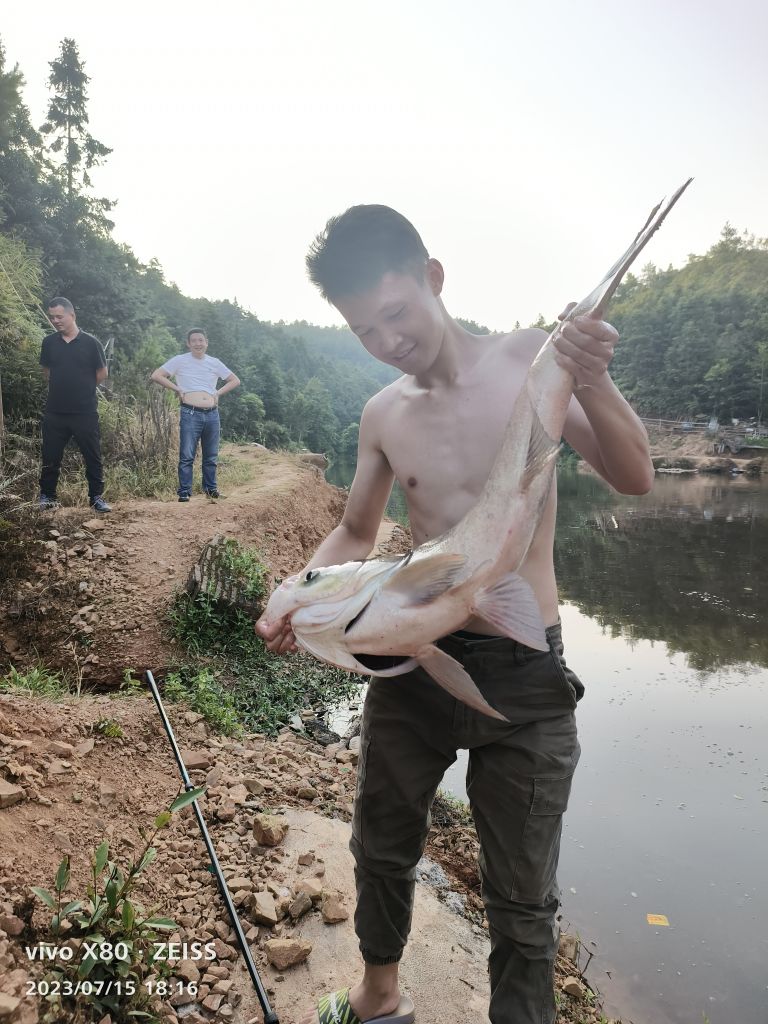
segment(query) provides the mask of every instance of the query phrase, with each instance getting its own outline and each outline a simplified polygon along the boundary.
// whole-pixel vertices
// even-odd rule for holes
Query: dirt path
[[[344,493],[326,483],[320,470],[296,456],[273,453],[254,445],[228,447],[228,453],[248,466],[249,479],[217,502],[197,494],[189,502],[142,500],[116,502],[111,515],[96,520],[84,510],[63,509],[39,518],[38,533],[46,553],[33,581],[24,582],[0,619],[0,640],[18,665],[34,662],[42,654],[47,664],[104,684],[119,682],[126,668],[162,670],[174,656],[165,630],[165,616],[173,593],[183,586],[204,545],[215,535],[223,535],[258,549],[276,576],[296,571],[339,520],[344,509]],[[75,635],[89,637],[87,650],[73,643]],[[383,523],[381,538],[387,537],[392,527]]]

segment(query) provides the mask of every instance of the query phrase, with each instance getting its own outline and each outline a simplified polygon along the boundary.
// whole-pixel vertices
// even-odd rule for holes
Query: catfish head
[[[345,632],[364,611],[380,587],[411,558],[410,554],[371,559],[314,569],[289,577],[280,584],[271,595],[263,617],[268,625],[287,615],[299,646],[321,659],[352,671],[361,672],[371,671],[355,659],[345,642]]]

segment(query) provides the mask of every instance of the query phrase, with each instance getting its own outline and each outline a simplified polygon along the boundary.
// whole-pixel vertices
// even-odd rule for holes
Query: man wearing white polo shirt
[[[189,502],[192,490],[193,466],[199,440],[202,450],[203,491],[211,498],[220,498],[216,478],[216,473],[220,433],[218,398],[240,385],[240,380],[222,361],[207,355],[208,341],[203,329],[196,328],[189,331],[187,337],[188,352],[173,357],[152,373],[151,380],[175,392],[180,396],[180,444],[178,473],[179,481],[178,494],[180,502]],[[218,380],[223,380],[223,386],[217,390]]]

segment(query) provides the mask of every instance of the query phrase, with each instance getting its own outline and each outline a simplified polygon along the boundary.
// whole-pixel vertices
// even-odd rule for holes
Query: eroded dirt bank
[[[166,615],[172,593],[183,586],[204,545],[217,533],[257,548],[277,576],[296,570],[338,522],[344,507],[344,494],[326,483],[320,470],[296,457],[277,454],[253,446],[229,447],[237,459],[247,463],[252,478],[216,503],[198,494],[188,503],[141,500],[116,502],[113,513],[97,520],[85,509],[63,509],[38,517],[34,529],[41,553],[36,565],[10,592],[0,611],[0,641],[8,659],[20,667],[41,660],[72,675],[82,670],[84,680],[106,685],[121,681],[124,669],[162,671],[175,656],[167,638]],[[86,636],[87,650],[74,640]]]

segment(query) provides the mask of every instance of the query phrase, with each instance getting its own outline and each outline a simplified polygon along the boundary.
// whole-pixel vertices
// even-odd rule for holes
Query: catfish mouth
[[[412,659],[409,656],[385,655],[378,655],[358,653],[352,652],[353,657],[362,665],[374,672],[395,668]],[[346,635],[351,629],[361,618],[370,606],[371,602],[370,600],[353,619],[352,618],[345,628]]]

